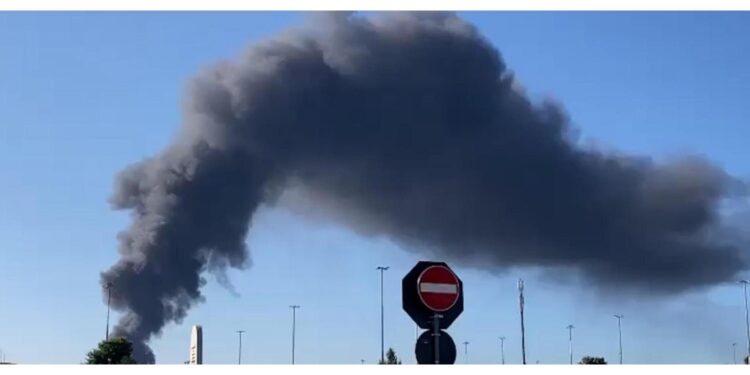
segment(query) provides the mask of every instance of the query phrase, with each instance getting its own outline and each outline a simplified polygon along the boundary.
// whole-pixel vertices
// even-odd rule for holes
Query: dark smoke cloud
[[[702,157],[690,156],[664,163],[579,147],[563,110],[553,103],[533,104],[521,91],[496,50],[469,24],[450,13],[394,13],[368,20],[344,13],[318,15],[311,24],[258,44],[236,60],[217,65],[195,79],[186,100],[182,133],[163,153],[128,168],[119,175],[112,201],[115,207],[132,211],[133,225],[119,237],[121,258],[101,279],[114,283],[112,305],[125,313],[115,331],[136,341],[140,360],[154,361],[145,343],[169,322],[180,322],[193,305],[202,301],[203,273],[247,266],[248,254],[245,241],[254,211],[262,204],[274,204],[283,192],[297,187],[306,190],[320,208],[341,215],[353,230],[390,237],[407,247],[456,262],[480,259],[487,270],[518,266],[569,267],[602,288],[631,288],[652,292],[674,293],[724,282],[749,266],[739,244],[725,239],[719,205],[731,196],[734,179]]]

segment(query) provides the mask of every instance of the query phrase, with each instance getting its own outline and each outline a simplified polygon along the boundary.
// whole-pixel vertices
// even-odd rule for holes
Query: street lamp
[[[296,322],[296,309],[300,308],[300,306],[298,305],[291,305],[290,308],[292,309],[293,313],[292,335],[292,348],[291,363],[294,364],[295,362],[295,344]]]
[[[468,346],[469,342],[468,341],[464,341],[463,343],[465,348],[465,363],[467,364],[469,363],[468,358]]]
[[[383,276],[384,272],[390,268],[387,266],[378,266],[376,269],[380,271],[380,277],[381,275],[380,282],[381,312],[381,363],[385,363],[384,339],[384,313],[383,290]]]
[[[113,285],[111,282],[107,282],[106,287],[108,296],[107,303],[107,310],[106,327],[105,340],[108,341],[109,331],[110,310],[111,293],[111,289]]]
[[[501,345],[501,364],[505,365],[504,347],[504,340],[507,339],[503,336],[504,337],[499,337]]]
[[[737,364],[736,355],[736,349],[737,343],[732,343],[733,355],[733,364]]]
[[[621,364],[623,363],[622,342],[621,323],[621,319],[625,316],[621,315],[616,315],[612,315],[617,318],[618,322],[618,327],[619,347],[619,363]]]
[[[566,327],[569,331],[569,359],[571,366],[573,363],[573,355],[572,336],[572,331],[575,327],[571,324]]]
[[[739,283],[743,285],[744,293],[745,315],[746,324],[747,346],[747,354],[750,359],[750,315],[748,311],[748,284],[750,281],[746,280],[740,280]]]
[[[246,331],[242,330],[239,330],[235,332],[237,332],[239,337],[238,357],[238,364],[241,364],[242,344],[242,334]]]

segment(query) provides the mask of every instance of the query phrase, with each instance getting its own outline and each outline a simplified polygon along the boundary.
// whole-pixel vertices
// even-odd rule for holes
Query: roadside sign
[[[434,265],[426,268],[420,275],[417,282],[418,294],[423,304],[431,310],[437,312],[443,312],[453,307],[458,300],[460,295],[460,287],[458,278],[447,266],[439,265]]]
[[[454,273],[445,262],[419,261],[402,280],[402,304],[404,310],[420,328],[434,330],[434,315],[439,312],[439,329],[447,329],[463,311],[463,284],[459,277]]]
[[[432,331],[426,331],[418,338],[415,349],[415,353],[418,364],[436,364],[435,351],[435,337]],[[438,343],[439,359],[439,364],[454,364],[456,359],[457,353],[456,347],[454,342],[450,335],[446,332],[441,330]]]

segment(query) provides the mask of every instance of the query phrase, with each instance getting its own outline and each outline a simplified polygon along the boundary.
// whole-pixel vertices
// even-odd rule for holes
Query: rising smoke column
[[[260,204],[274,204],[284,191],[303,190],[319,210],[334,213],[347,226],[362,233],[386,235],[406,247],[452,261],[476,261],[491,270],[515,266],[566,267],[603,288],[618,287],[669,293],[709,286],[729,280],[748,265],[747,255],[725,235],[718,206],[731,192],[734,180],[718,167],[695,155],[664,163],[586,149],[577,145],[564,112],[554,103],[533,104],[520,92],[497,51],[470,25],[450,13],[393,13],[370,19],[339,13],[318,15],[314,22],[256,45],[238,59],[223,62],[197,76],[186,98],[183,128],[173,144],[158,155],[127,168],[117,177],[113,205],[132,212],[132,225],[119,235],[121,259],[102,275],[102,283],[112,282],[113,307],[125,313],[114,332],[134,340],[139,361],[155,361],[146,343],[169,322],[180,322],[192,305],[202,301],[203,272],[212,270],[221,276],[227,267],[243,268],[249,261],[245,241],[253,214]]]

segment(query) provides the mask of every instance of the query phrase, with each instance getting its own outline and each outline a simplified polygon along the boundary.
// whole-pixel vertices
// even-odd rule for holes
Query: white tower
[[[190,350],[190,356],[189,365],[197,364],[199,365],[203,363],[202,350],[202,328],[199,324],[192,327]]]

